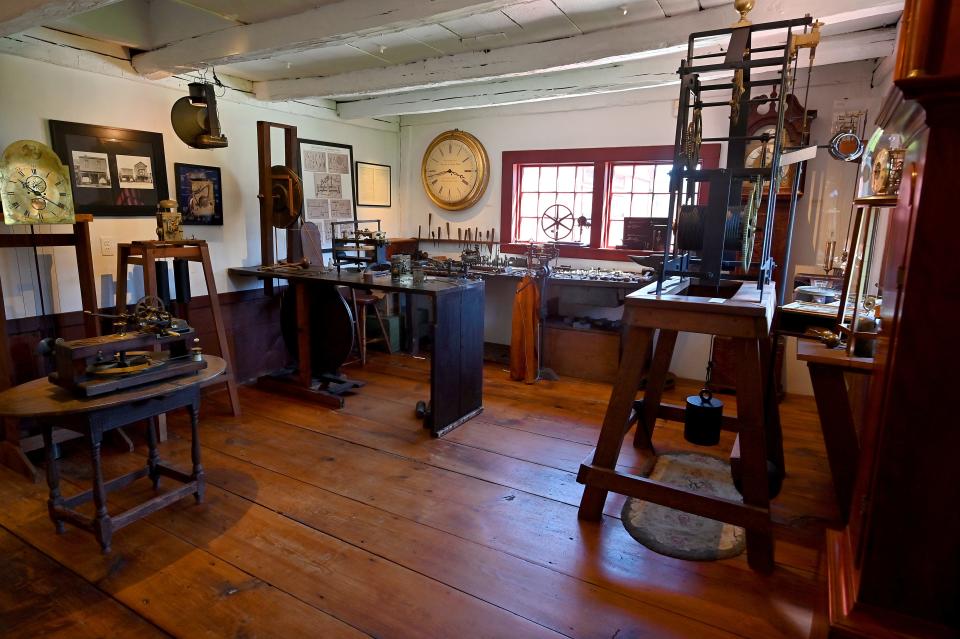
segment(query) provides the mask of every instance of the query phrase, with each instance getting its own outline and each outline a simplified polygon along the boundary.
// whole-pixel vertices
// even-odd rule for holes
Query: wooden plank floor
[[[484,413],[441,440],[431,439],[414,417],[414,403],[428,395],[427,361],[406,356],[379,356],[349,373],[368,383],[338,412],[252,388],[242,389],[243,418],[231,418],[224,392],[206,396],[201,418],[204,465],[209,483],[207,502],[198,506],[190,498],[116,533],[113,554],[101,557],[92,536],[73,529],[58,537],[46,517],[46,489],[0,468],[0,636],[375,637],[807,637],[818,596],[823,527],[837,516],[813,399],[789,397],[782,405],[788,476],[775,506],[777,569],[768,577],[753,573],[743,557],[719,562],[686,562],[655,554],[631,539],[618,519],[623,499],[612,495],[601,523],[583,523],[575,518],[582,487],[573,480],[579,463],[594,446],[610,387],[571,379],[527,385],[511,382],[500,366],[486,366]],[[72,442],[61,465],[67,496],[85,488],[89,481],[88,455],[81,442]],[[189,467],[189,431],[184,414],[170,418],[171,439],[160,447],[164,458],[185,469]],[[144,464],[143,433],[135,433],[136,453],[110,452],[104,463],[109,476]],[[144,498],[152,490],[144,480],[110,497],[113,511]],[[663,423],[655,437],[659,449],[684,448],[681,425]],[[697,389],[682,382],[667,399],[676,402]],[[733,441],[727,433],[713,454],[725,455]],[[626,467],[637,461],[628,443],[621,460]]]

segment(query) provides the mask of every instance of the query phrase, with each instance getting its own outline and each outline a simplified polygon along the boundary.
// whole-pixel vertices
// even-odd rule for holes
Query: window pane
[[[653,196],[653,202],[652,215],[655,217],[668,217],[669,213],[669,203],[670,197],[667,193]]]
[[[623,222],[611,220],[609,226],[609,233],[607,243],[607,247],[612,248],[616,247],[622,244],[623,232]]]
[[[654,184],[654,191],[658,193],[669,193],[670,173],[672,169],[672,164],[658,164],[656,167],[656,174]]]
[[[561,192],[570,192],[574,191],[577,167],[571,165],[559,167],[558,171],[557,186],[557,190]]]
[[[592,165],[578,167],[577,174],[577,190],[583,192],[593,192],[594,170],[594,166]]]
[[[535,166],[526,166],[521,168],[521,192],[529,192],[536,191],[539,178],[539,167]]]
[[[649,193],[653,191],[655,165],[649,164],[643,165],[636,165],[634,169],[632,191],[635,193]]]
[[[539,218],[523,218],[521,221],[518,236],[516,239],[521,242],[536,240],[536,231],[539,226]]]
[[[538,213],[537,206],[538,194],[535,192],[531,193],[525,193],[521,196],[520,209],[520,215],[523,217],[535,217]]]
[[[651,213],[651,196],[643,194],[641,195],[634,195],[631,205],[630,216],[633,217],[649,217]]]
[[[536,215],[541,216],[546,209],[556,203],[557,197],[555,193],[541,193],[537,207]]]
[[[541,192],[548,191],[552,192],[556,190],[557,176],[557,166],[542,166],[540,170],[539,189]]]
[[[592,194],[588,193],[586,194],[578,193],[575,197],[575,204],[574,211],[577,216],[585,216],[589,220],[591,219],[592,207]]]
[[[610,216],[612,220],[619,220],[630,214],[630,206],[631,196],[628,194],[612,194],[610,201]]]
[[[633,165],[614,165],[611,183],[611,189],[612,193],[629,193],[632,179]]]

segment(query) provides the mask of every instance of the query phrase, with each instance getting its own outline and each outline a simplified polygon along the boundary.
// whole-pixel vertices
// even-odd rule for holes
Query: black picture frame
[[[316,225],[319,231],[321,248],[328,253],[332,246],[332,231],[331,222],[335,220],[358,220],[355,193],[356,179],[352,145],[298,138],[295,162],[295,170],[302,180],[304,195],[303,211],[301,219],[303,223],[310,222]],[[317,185],[316,178],[331,175],[340,175],[341,179],[336,182],[337,195],[327,195],[316,191]],[[334,210],[337,202],[343,202],[349,198],[352,218],[347,218],[336,214]],[[320,154],[324,155],[322,167],[304,167],[304,158],[308,158],[312,152],[316,158]],[[330,165],[330,155],[340,156],[345,154],[347,158],[341,158],[336,168]],[[350,184],[344,184],[342,179],[347,179]],[[327,206],[321,206],[325,200]]]
[[[174,163],[175,191],[183,225],[223,226],[222,180],[220,167],[182,163]],[[207,182],[208,184],[200,185],[201,189],[210,193],[198,193],[198,182]]]
[[[162,133],[55,120],[50,120],[51,146],[69,170],[76,212],[102,217],[126,217],[155,215],[159,201],[169,197]]]
[[[390,165],[368,162],[357,161],[355,164],[355,200],[357,206],[376,208],[388,208],[392,207],[392,168]],[[373,194],[362,193],[361,186],[362,182],[361,177],[361,166],[378,167],[387,169],[387,198],[386,203],[372,203],[376,200],[364,200],[364,196],[369,196]]]

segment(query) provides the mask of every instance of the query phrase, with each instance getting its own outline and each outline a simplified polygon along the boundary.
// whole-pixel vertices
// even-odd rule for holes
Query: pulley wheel
[[[271,195],[273,199],[272,214],[272,224],[275,228],[284,229],[290,228],[295,224],[301,213],[303,201],[303,187],[301,178],[291,168],[281,165],[276,165],[271,168]]]
[[[678,248],[683,251],[699,251],[703,249],[705,207],[696,205],[685,205],[680,208],[677,220],[676,235]],[[727,210],[725,217],[723,250],[738,250],[741,245],[741,231],[743,223],[743,211],[738,209]]]
[[[315,377],[325,374],[335,375],[352,352],[354,341],[354,330],[353,315],[347,302],[341,295],[336,287],[323,285],[309,288],[306,296],[309,304],[310,324],[311,369]],[[288,351],[295,359],[298,355],[298,316],[295,290],[288,287],[281,299],[281,332]]]
[[[572,233],[575,222],[575,218],[574,214],[570,208],[561,204],[555,204],[546,208],[542,214],[541,219],[541,228],[549,239],[553,241],[558,241],[567,237]]]

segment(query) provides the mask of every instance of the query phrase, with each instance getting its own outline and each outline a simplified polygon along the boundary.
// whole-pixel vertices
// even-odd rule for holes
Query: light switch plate
[[[116,244],[114,237],[100,236],[100,250],[101,256],[115,256]]]

